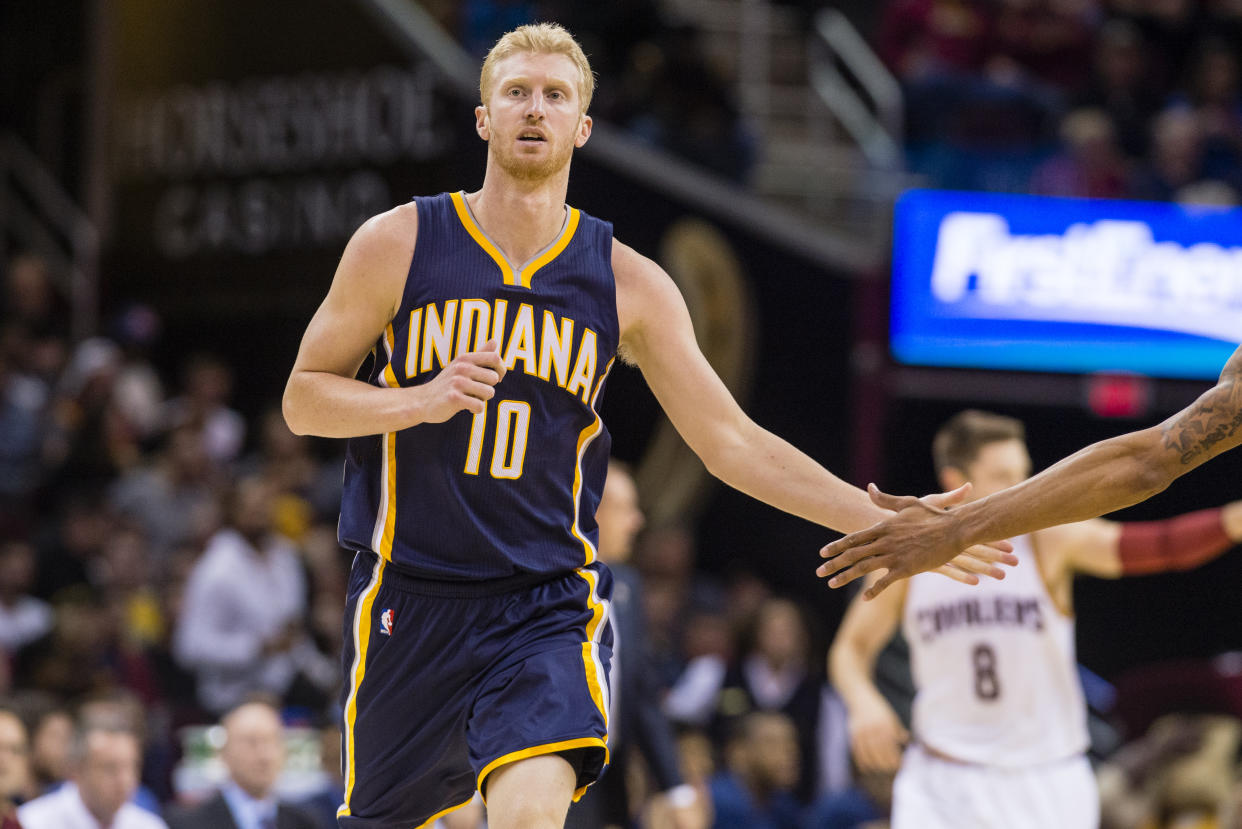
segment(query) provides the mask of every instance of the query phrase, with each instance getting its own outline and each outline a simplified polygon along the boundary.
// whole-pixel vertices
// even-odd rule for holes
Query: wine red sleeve
[[[1222,509],[1216,508],[1196,512],[1161,521],[1123,523],[1119,544],[1119,551],[1123,575],[1141,575],[1192,569],[1220,555],[1236,543],[1226,534],[1222,521]]]

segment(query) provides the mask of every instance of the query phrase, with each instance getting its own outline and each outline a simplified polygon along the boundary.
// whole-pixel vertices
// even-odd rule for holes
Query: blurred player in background
[[[972,588],[922,574],[898,583],[872,601],[855,600],[847,612],[830,653],[830,672],[849,710],[852,749],[858,766],[864,772],[893,770],[901,763],[894,790],[893,829],[933,829],[959,827],[1094,829],[1100,820],[1096,783],[1084,753],[1088,745],[1085,703],[1076,667],[1072,594],[1073,579],[1078,573],[1107,578],[1182,570],[1203,564],[1242,541],[1242,500],[1227,505],[1158,522],[1120,523],[1097,519],[1052,527],[1011,539],[1020,563],[1000,582],[990,580]],[[1021,421],[970,409],[955,416],[936,435],[932,449],[941,485],[952,488],[971,481],[973,496],[982,498],[1027,479],[1031,465]],[[917,692],[913,708],[913,740],[901,755],[907,736],[897,716],[874,685],[871,672],[876,655],[900,624],[907,640]]]
[[[1011,538],[1056,525],[1086,520],[1138,503],[1166,489],[1175,479],[1242,442],[1242,347],[1238,348],[1223,367],[1218,383],[1186,408],[1155,427],[1122,435],[1086,447],[1020,484],[950,512],[913,496],[889,496],[871,486],[873,502],[900,513],[879,525],[828,544],[820,553],[829,560],[816,571],[821,576],[832,576],[829,585],[836,588],[879,568],[888,572],[869,586],[865,595],[871,599],[895,581],[932,568],[949,559],[965,546],[999,538]]]

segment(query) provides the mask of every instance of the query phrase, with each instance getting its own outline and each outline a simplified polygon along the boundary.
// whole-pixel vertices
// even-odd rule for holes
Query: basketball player
[[[597,560],[595,518],[610,441],[598,415],[601,392],[619,351],[637,365],[673,423],[715,476],[787,512],[845,531],[872,525],[884,514],[867,497],[745,417],[698,349],[685,304],[670,278],[653,262],[612,238],[611,226],[565,204],[571,155],[590,138],[593,74],[578,44],[558,25],[523,26],[501,38],[483,63],[475,130],[490,147],[482,189],[418,199],[368,220],[348,243],[326,298],[308,326],[285,391],[284,414],[294,433],[349,438],[339,533],[341,545],[356,551],[347,604],[343,740],[346,795],[338,816],[341,827],[420,826],[468,802],[477,787],[485,797],[490,828],[562,826],[570,802],[596,779],[607,758],[610,572]],[[978,550],[946,573],[972,582],[1007,558],[1004,547]],[[354,379],[368,352],[375,356],[366,380]]]
[[[1085,704],[1076,668],[1072,595],[1072,578],[1080,573],[1109,578],[1189,568],[1210,560],[1242,540],[1242,501],[1164,521],[1125,524],[1096,519],[1052,527],[1012,539],[1019,561],[1003,582],[986,581],[972,588],[922,574],[900,582],[873,600],[852,602],[828,657],[833,682],[848,706],[853,756],[862,771],[891,771],[902,762],[894,788],[893,829],[1024,829],[1095,829],[1100,821],[1097,788],[1084,752],[1088,744]],[[1024,480],[1031,470],[1021,422],[973,410],[953,417],[935,437],[933,452],[940,481],[945,487],[972,481],[972,494],[983,497]],[[873,661],[900,623],[908,643],[916,692],[913,707],[913,741],[901,756],[906,736],[895,713],[873,685]]]
[[[1217,384],[1185,409],[1154,427],[1114,437],[1086,447],[1019,485],[950,512],[912,496],[892,497],[871,486],[872,502],[900,513],[873,527],[847,536],[821,549],[821,556],[830,559],[816,571],[821,577],[834,574],[828,584],[836,588],[879,568],[888,572],[869,586],[865,595],[871,599],[895,581],[932,568],[956,554],[964,546],[990,539],[1016,537],[1045,527],[1096,517],[1142,501],[1166,489],[1175,479],[1220,454],[1242,443],[1242,346],[1227,360]]]

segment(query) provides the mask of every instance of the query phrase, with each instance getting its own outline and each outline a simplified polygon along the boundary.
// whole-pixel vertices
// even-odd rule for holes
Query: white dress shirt
[[[314,646],[307,640],[293,650],[264,656],[264,645],[288,625],[302,619],[306,606],[306,586],[302,568],[293,546],[276,536],[271,536],[260,553],[238,531],[227,528],[215,533],[187,580],[183,609],[174,636],[174,653],[183,666],[197,674],[198,699],[209,711],[222,712],[243,701],[247,694],[261,690],[283,695],[297,673],[296,648]]]
[[[256,800],[239,787],[235,782],[228,781],[221,788],[221,793],[233,817],[238,829],[265,829],[264,819],[271,822],[266,826],[275,826],[278,803],[274,796],[261,800]]]
[[[17,817],[24,829],[168,829],[164,821],[155,815],[130,802],[124,804],[109,824],[102,824],[91,814],[82,800],[76,784],[66,783],[55,791],[27,802],[18,808]]]

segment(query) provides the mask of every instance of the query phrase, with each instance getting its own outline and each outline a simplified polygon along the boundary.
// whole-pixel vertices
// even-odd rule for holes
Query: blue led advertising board
[[[1242,336],[1242,209],[1185,206],[1172,204],[917,190],[903,194],[895,209],[890,347],[896,360],[904,364],[1080,373],[1131,372],[1158,377],[1215,379]]]

